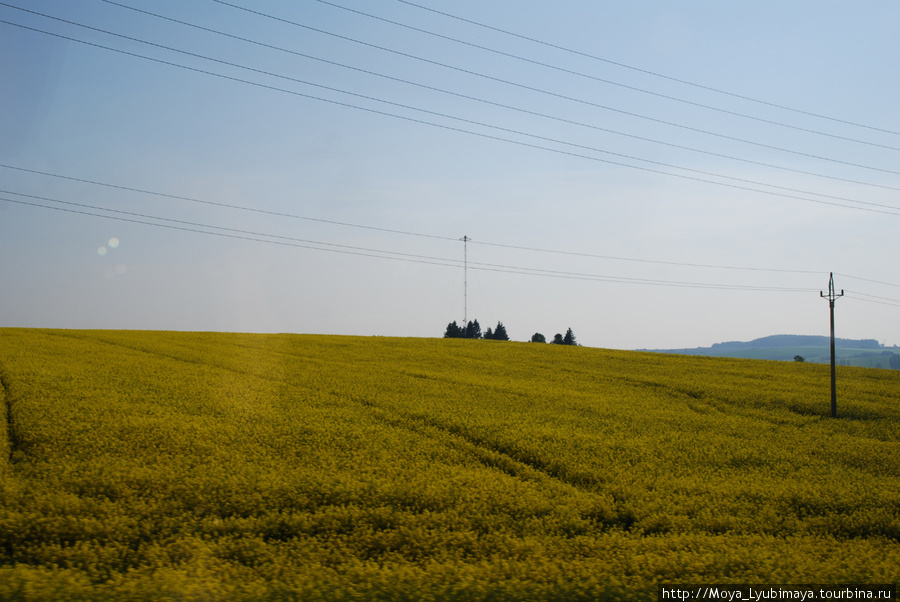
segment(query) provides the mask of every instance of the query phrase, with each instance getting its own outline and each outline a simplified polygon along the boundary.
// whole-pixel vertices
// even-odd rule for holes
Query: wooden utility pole
[[[835,348],[834,308],[836,299],[844,295],[843,288],[840,294],[836,294],[834,286],[833,273],[831,273],[829,283],[829,291],[827,295],[820,290],[820,297],[828,299],[830,308],[830,341],[831,363],[831,417],[837,418],[836,385]]]

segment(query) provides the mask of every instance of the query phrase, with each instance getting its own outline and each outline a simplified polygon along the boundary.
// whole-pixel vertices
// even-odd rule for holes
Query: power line
[[[880,297],[876,297],[873,299],[861,297],[874,297],[869,295],[864,295],[861,293],[846,293],[845,297],[853,300],[895,307],[900,307],[900,300],[891,299],[880,301],[875,299],[883,299]],[[856,296],[857,294],[862,296]]]
[[[87,205],[83,205],[31,195],[21,195],[57,203],[66,203],[71,207],[76,206],[97,211],[117,212],[132,217],[122,217],[43,205],[8,199],[2,199],[9,202],[78,214],[143,224],[217,236],[221,236],[271,244],[278,244],[295,247],[370,257],[414,262],[447,267],[459,267],[452,259],[350,246],[324,242],[308,241],[302,239],[207,225],[162,217],[158,217]],[[729,285],[710,283],[670,281],[630,278],[620,278],[595,274],[540,269],[485,263],[473,263],[472,269],[476,269],[513,274],[621,283],[654,285],[659,286],[698,288],[714,288],[730,290],[746,290],[788,292],[808,292],[816,289],[810,289],[775,287],[760,287]],[[571,155],[638,169],[646,169],[641,167],[606,161],[596,158],[520,142],[446,126],[358,106],[299,93],[224,75],[164,61],[55,34],[3,21],[7,24],[58,37],[100,48],[193,71],[273,90],[284,92],[312,99],[424,124],[432,126],[543,150]],[[10,166],[2,166],[9,168],[38,174],[64,178],[74,181],[148,194],[156,194],[174,199],[186,200],[226,208],[250,211],[281,217],[289,217],[344,226],[348,226],[399,234],[446,240],[455,240],[455,238],[437,236],[391,229],[306,217],[258,209],[158,193],[75,178],[72,178]],[[484,242],[479,244],[540,252],[637,262],[707,268],[752,270],[772,272],[821,273],[792,270],[783,270],[759,268],[744,268],[703,264],[692,264],[586,254],[496,243]],[[240,68],[248,69],[275,77],[281,76],[222,61],[217,61]],[[170,222],[168,225],[141,220],[160,220]],[[656,173],[678,177],[685,176],[652,170]],[[181,51],[148,42],[143,42],[177,52]],[[503,130],[525,136],[530,134],[513,130]],[[890,301],[896,300],[861,294],[868,297]],[[362,96],[364,98],[380,102],[388,102],[380,99]],[[205,231],[198,228],[219,229],[219,232]],[[191,55],[213,61],[218,60],[200,55]],[[331,90],[346,94],[350,93],[334,88],[327,88]],[[336,248],[324,248],[313,246],[313,244],[330,246]],[[488,124],[478,124],[478,122],[468,122],[486,127],[495,127]],[[457,119],[452,116],[430,113],[452,119]],[[771,186],[763,182],[752,182],[762,186]],[[832,203],[826,203],[848,208],[858,208]],[[709,183],[728,186],[728,184],[710,181]],[[291,80],[310,85],[317,85],[299,80]],[[403,105],[395,105],[414,110],[421,110]],[[767,191],[755,190],[765,194],[774,194]],[[800,199],[812,202],[821,202],[809,199]],[[563,141],[553,141],[562,144],[569,144]],[[729,177],[715,174],[709,174],[718,177]],[[863,203],[849,199],[845,199],[850,202]],[[592,149],[598,152],[606,152],[599,149]],[[632,158],[639,161],[646,161],[639,158]],[[779,195],[788,198],[802,198]],[[110,32],[104,32],[113,35],[120,35]],[[678,169],[685,169],[675,166],[669,166]],[[889,207],[872,203],[871,205]],[[892,303],[882,303],[888,306]],[[750,191],[755,189],[743,188]],[[397,255],[393,257],[386,254]],[[133,38],[127,38],[141,42]],[[868,299],[858,299],[864,301]]]
[[[324,30],[283,18],[219,0],[212,1],[249,13],[347,41],[459,72],[569,101],[658,123],[724,139],[815,159],[876,171],[900,175],[900,172],[862,165],[752,141],[639,114],[603,105],[590,101],[569,96],[454,66],[356,39]]]
[[[411,236],[452,241],[456,238],[443,236],[358,224],[305,216],[213,201],[194,198],[96,181],[35,170],[4,164],[0,164],[0,167],[40,175],[99,186],[115,189],[213,206],[274,216],[329,224]]]
[[[862,293],[856,292],[852,292],[852,294],[861,295],[859,296],[865,297],[869,299],[875,299],[889,302],[893,303],[900,304],[900,299],[889,298]]]
[[[0,200],[16,204],[77,214],[201,234],[293,247],[361,256],[459,268],[460,262],[454,259],[321,242],[231,228],[106,208],[67,201],[8,191],[2,193],[67,205],[67,207],[57,207],[26,201],[4,198]],[[811,288],[737,285],[717,283],[663,280],[613,276],[557,270],[551,270],[482,262],[467,262],[468,269],[473,269],[501,273],[614,283],[687,288],[792,293],[806,293],[816,290]],[[95,213],[101,211],[108,213]]]
[[[846,278],[859,280],[871,283],[900,288],[900,284],[891,283],[875,280],[853,276],[845,274],[835,274],[837,275]]]
[[[251,212],[271,216],[309,221],[341,226],[444,241],[457,242],[458,238],[433,234],[317,218],[207,200],[75,177],[0,163],[0,167],[23,172],[114,189],[235,210]],[[468,242],[480,245],[542,253],[598,259],[693,268],[796,274],[823,274],[821,270],[803,270],[682,262],[618,256],[507,244],[469,238]],[[840,277],[900,288],[898,284],[838,273]]]
[[[253,232],[120,211],[52,199],[45,199],[52,202],[116,213],[121,215],[110,215],[69,208],[48,206],[30,202],[0,197],[0,201],[75,214],[157,227],[186,232],[276,245],[413,263],[459,268],[458,260],[372,249],[329,243],[315,243],[331,247],[315,246],[303,243],[302,239]],[[469,262],[469,269],[500,273],[600,282],[680,288],[729,290],[789,293],[808,293],[816,290],[807,288],[769,287],[690,282],[616,277],[552,270],[545,270],[476,262]],[[857,293],[863,296],[847,295],[850,299],[896,307],[900,307],[900,300],[892,299]],[[34,198],[45,198],[19,193],[12,194]],[[146,219],[165,221],[170,223],[153,222]]]
[[[317,2],[373,19],[449,41],[535,65],[619,87],[705,109],[781,127],[856,143],[893,150],[900,150],[899,148],[815,130],[746,114],[644,89],[543,62],[459,39],[388,19],[362,11],[343,6],[326,0],[316,0]],[[102,0],[111,4],[111,0]]]
[[[221,78],[311,99],[431,126],[522,146],[644,171],[674,177],[797,200],[892,215],[900,215],[892,211],[849,206],[836,203],[727,183],[604,159],[597,157],[473,131],[379,110],[316,96],[209,71],[114,48],[11,22],[0,20],[0,22],[36,32],[143,59]],[[109,32],[104,32],[128,39],[255,72],[393,105],[432,114],[521,135],[550,141],[554,140],[517,131],[454,117],[370,97],[259,70],[212,58]],[[670,166],[679,169],[707,174],[713,176],[782,189],[793,190],[788,188],[685,168]],[[850,199],[839,199],[857,203],[877,205]],[[801,193],[829,197],[821,194],[797,190]],[[597,149],[597,151],[615,155],[619,154]],[[590,147],[580,147],[590,151]],[[642,159],[637,160],[659,163]],[[883,206],[892,209],[898,208]]]
[[[770,184],[763,182],[689,168],[632,156],[528,133],[406,105],[278,74],[135,38],[24,9],[19,9],[24,11],[92,30],[186,55],[265,75],[393,106],[539,140],[670,168],[780,190],[823,197],[883,209],[871,209],[867,207],[853,207],[837,203],[759,189],[639,166],[525,142],[418,119],[280,88],[142,55],[2,20],[0,22],[30,30],[115,52],[222,78],[338,105],[468,134],[556,153],[654,173],[742,190],[822,204],[892,215],[900,215],[898,207],[862,201]]]
[[[453,237],[316,218],[229,204],[91,180],[3,164],[0,167],[29,173],[98,186],[218,207],[251,212],[278,217],[290,218],[403,235],[453,242],[460,240]],[[597,259],[694,268],[793,274],[823,274],[818,270],[804,270],[683,262],[617,256],[515,245],[472,239],[467,237],[469,242],[480,245],[542,253]],[[844,274],[836,274],[840,277],[900,288],[899,284]],[[141,214],[78,204],[74,204],[81,207],[126,214],[136,217],[152,217]],[[0,192],[61,203],[73,204],[65,201],[60,201],[39,196],[0,190]],[[326,245],[331,244],[287,237],[281,237],[290,240]],[[195,223],[176,220],[168,220],[186,225],[213,227]],[[869,297],[886,301],[897,301],[892,299],[856,293]],[[446,258],[427,257],[431,259],[450,262],[459,261]],[[484,264],[472,263],[477,266],[493,267],[497,264]],[[376,252],[381,250],[350,247],[355,249]],[[244,234],[263,234],[244,231],[238,231]],[[532,268],[514,268],[538,271]]]
[[[451,262],[455,260],[445,258],[425,256],[413,254],[339,244],[264,233],[187,221],[144,214],[124,210],[112,209],[91,205],[60,200],[36,195],[4,190],[0,190],[1,194],[9,194],[87,209],[103,211],[143,219],[150,219],[167,222],[183,226],[198,227],[220,230],[224,232],[233,233],[255,237],[265,237],[288,241],[295,243],[304,243],[304,245],[319,245],[347,249],[353,251],[369,253],[378,253],[432,260]],[[305,248],[318,248],[306,246]]]
[[[71,181],[189,202],[286,218],[297,219],[343,226],[446,241],[458,241],[455,237],[431,234],[316,218],[206,200],[96,181],[4,164],[0,164],[0,167],[50,177]],[[802,274],[821,274],[821,271],[784,269],[706,264],[645,259],[567,251],[508,244],[480,240],[476,241],[468,240],[474,244],[534,252],[610,260],[684,267],[731,270]]]
[[[735,285],[712,283],[703,283],[683,281],[673,281],[637,278],[605,276],[576,272],[530,268],[517,268],[513,266],[499,265],[475,262],[469,262],[470,269],[488,269],[488,271],[498,271],[515,274],[557,277],[571,279],[633,284],[642,284],[684,288],[760,291],[808,293],[818,290],[813,288],[785,287],[765,287],[745,285]],[[477,266],[491,266],[486,268]]]
[[[248,233],[244,235],[234,232],[218,232],[171,224],[167,224],[119,216],[94,213],[86,211],[68,208],[50,206],[24,201],[5,198],[0,198],[2,201],[40,208],[131,223],[146,225],[174,230],[249,241],[330,252],[387,259],[417,263],[422,263],[452,267],[459,267],[455,265],[401,257],[390,257],[362,252],[339,249],[330,249],[301,244],[284,240],[278,240],[255,238]]]
[[[715,269],[753,271],[779,273],[802,274],[822,274],[820,270],[797,270],[770,268],[729,266],[714,264],[707,264],[667,261],[605,255],[540,248],[497,243],[469,239],[474,244],[504,248],[590,258],[662,265]]]
[[[319,57],[202,26],[119,3],[112,0],[101,0],[109,4],[203,31],[270,49],[396,82],[509,110],[603,132],[679,149],[779,170],[833,180],[891,190],[900,191],[900,187],[878,184],[773,164],[734,156],[633,134],[543,113],[440,88]]]
[[[674,77],[612,60],[573,49],[482,23],[428,7],[406,0],[396,0],[407,5],[490,30],[548,47],[634,71],[712,92],[767,106],[839,123],[895,135],[900,135],[900,133],[883,128],[832,117],[767,101]]]
[[[178,53],[269,76],[372,101],[478,126],[572,147],[648,163],[665,167],[762,186],[821,197],[896,210],[900,208],[829,195],[768,184],[762,182],[693,169],[614,152],[537,135],[454,116],[348,91],[266,71],[183,50],[105,30],[0,2],[0,4],[26,12],[98,32]],[[217,76],[233,80],[300,95],[315,99],[396,117],[400,117],[392,114],[289,91],[244,80],[152,58],[52,33],[5,21],[0,21],[12,25],[121,53]],[[639,167],[563,151],[472,132],[455,128],[447,128],[532,147],[595,160],[628,167],[710,183],[715,183],[708,180]],[[824,160],[900,175],[900,173],[878,168],[864,166],[833,159]],[[400,118],[441,127],[448,127],[428,122],[405,117]],[[826,204],[835,204],[803,198],[808,202],[818,202]],[[731,186],[738,189],[756,190],[737,186]],[[788,195],[778,195],[790,198],[801,198]],[[214,1],[233,6],[219,0]],[[253,13],[257,13],[248,9],[242,9]],[[820,158],[813,155],[805,155],[816,158]],[[270,17],[277,20],[281,18]]]

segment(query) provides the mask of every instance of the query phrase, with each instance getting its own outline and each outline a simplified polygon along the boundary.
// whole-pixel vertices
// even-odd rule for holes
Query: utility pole
[[[843,288],[840,294],[836,294],[833,279],[833,273],[831,273],[829,283],[829,291],[827,295],[820,290],[820,297],[828,299],[830,308],[830,328],[831,332],[830,339],[831,363],[831,417],[837,418],[836,385],[835,349],[834,307],[836,299],[844,295]]]
[[[464,235],[461,239],[464,243],[464,318],[462,328],[465,329],[468,323],[467,320],[467,242],[472,239]]]

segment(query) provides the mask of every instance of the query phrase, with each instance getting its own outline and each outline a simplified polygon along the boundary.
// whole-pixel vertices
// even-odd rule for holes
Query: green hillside
[[[829,366],[657,354],[499,341],[190,333],[0,329],[0,395],[5,406],[0,455],[0,599],[179,600],[655,600],[657,583],[900,583],[900,374],[893,371],[838,367],[838,419],[830,419]]]

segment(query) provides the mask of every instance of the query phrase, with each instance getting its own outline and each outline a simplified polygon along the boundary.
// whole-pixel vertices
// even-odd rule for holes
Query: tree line
[[[477,319],[467,322],[464,327],[453,321],[447,325],[443,338],[455,338],[478,339],[501,340],[506,341],[510,340],[505,326],[499,321],[493,330],[489,327],[483,333]],[[577,340],[572,329],[568,328],[565,334],[557,333],[549,343],[553,344],[578,346]],[[531,337],[531,342],[538,343],[547,343],[546,337],[540,333],[536,333]]]
[[[510,340],[503,323],[498,321],[496,328],[492,330],[489,326],[483,334],[478,319],[467,323],[464,327],[460,326],[453,320],[447,327],[443,338],[489,339],[494,340]]]

